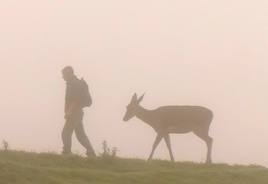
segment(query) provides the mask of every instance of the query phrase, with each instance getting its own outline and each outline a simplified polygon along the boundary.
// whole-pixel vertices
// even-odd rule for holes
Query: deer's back
[[[208,127],[212,120],[213,116],[213,115],[212,111],[204,107],[198,106],[164,106],[162,107],[157,108],[159,109],[154,110],[154,117],[153,119],[155,120],[156,126],[159,126],[163,128],[167,128],[176,129],[179,133],[179,131],[184,132],[191,131],[193,128],[205,126],[203,127]]]

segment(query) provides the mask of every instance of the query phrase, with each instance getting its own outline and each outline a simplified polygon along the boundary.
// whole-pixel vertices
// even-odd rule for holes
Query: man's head
[[[71,66],[67,66],[63,68],[62,71],[62,75],[64,80],[67,81],[71,80],[74,76],[74,71],[72,67]]]

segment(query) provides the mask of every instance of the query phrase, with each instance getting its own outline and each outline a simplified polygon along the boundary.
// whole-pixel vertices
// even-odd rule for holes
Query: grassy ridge
[[[63,156],[52,154],[42,154],[19,152],[0,152],[0,184],[179,184],[264,184],[268,184],[268,169],[257,166],[230,166],[222,164],[209,165],[189,163],[172,163],[165,161],[153,161],[147,164],[145,161],[132,159],[89,159],[76,156]]]

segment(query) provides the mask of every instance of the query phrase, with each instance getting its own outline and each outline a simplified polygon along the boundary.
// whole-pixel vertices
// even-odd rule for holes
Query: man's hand
[[[78,107],[77,103],[74,102],[73,101],[67,109],[65,113],[65,119],[68,120],[73,113],[74,112],[76,111]]]
[[[69,113],[65,113],[65,117],[64,115],[65,120],[68,120],[70,118],[71,114]]]

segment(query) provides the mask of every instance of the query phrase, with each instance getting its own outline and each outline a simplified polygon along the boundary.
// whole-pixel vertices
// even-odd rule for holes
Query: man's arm
[[[80,106],[79,106],[77,102],[74,101],[70,102],[70,104],[66,107],[65,114],[65,119],[69,119],[72,114],[77,110],[78,110]]]

